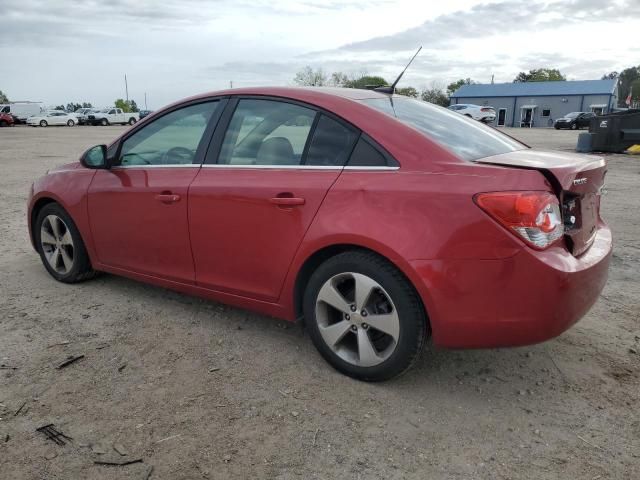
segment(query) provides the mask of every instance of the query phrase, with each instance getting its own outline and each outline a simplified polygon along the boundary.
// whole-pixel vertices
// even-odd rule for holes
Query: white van
[[[38,115],[45,111],[44,105],[40,102],[12,102],[12,103],[0,105],[0,113],[9,113],[15,116],[21,123],[25,123],[27,118],[31,116]]]

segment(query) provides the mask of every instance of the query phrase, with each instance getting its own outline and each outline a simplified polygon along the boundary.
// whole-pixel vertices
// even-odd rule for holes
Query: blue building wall
[[[557,96],[498,97],[457,97],[451,98],[451,104],[464,103],[495,107],[497,116],[501,108],[506,109],[505,126],[514,127],[520,127],[520,114],[522,107],[535,105],[532,127],[552,127],[555,120],[564,116],[569,113],[579,111],[592,111],[592,105],[606,105],[604,113],[608,112],[616,105],[617,101],[613,95],[575,95]],[[549,116],[543,116],[544,110],[549,110]]]

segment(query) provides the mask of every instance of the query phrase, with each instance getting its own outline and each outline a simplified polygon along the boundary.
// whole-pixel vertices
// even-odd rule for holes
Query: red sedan
[[[607,166],[602,158],[533,149],[491,128],[440,107],[401,96],[352,89],[256,88],[215,92],[178,102],[145,118],[111,144],[90,148],[79,161],[60,167],[35,182],[29,200],[28,221],[32,241],[46,269],[56,280],[74,284],[102,270],[289,320],[303,319],[318,350],[331,365],[349,376],[372,381],[388,379],[410,368],[430,334],[436,346],[465,348],[515,346],[540,342],[560,334],[582,317],[595,302],[606,281],[612,246],[611,232],[600,217],[600,197]]]

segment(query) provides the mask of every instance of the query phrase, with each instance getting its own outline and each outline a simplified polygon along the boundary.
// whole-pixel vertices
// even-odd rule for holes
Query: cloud
[[[469,9],[439,16],[416,27],[391,35],[376,37],[363,41],[347,44],[337,49],[343,51],[359,52],[376,51],[405,51],[414,49],[420,45],[432,49],[453,45],[463,39],[477,39],[498,34],[502,35],[513,32],[520,32],[524,36],[534,37],[538,29],[580,23],[591,23],[621,20],[625,18],[640,16],[640,3],[636,0],[626,0],[616,3],[607,3],[600,0],[578,0],[568,1],[564,0],[556,3],[541,3],[514,1],[509,1],[476,5]]]

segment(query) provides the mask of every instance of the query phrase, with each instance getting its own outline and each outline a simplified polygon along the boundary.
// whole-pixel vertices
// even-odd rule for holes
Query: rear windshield
[[[527,148],[525,145],[488,126],[452,111],[426,102],[400,97],[367,99],[361,101],[367,105],[394,117],[404,123],[416,128],[428,137],[456,154],[462,158],[471,161],[486,157],[510,152]]]

